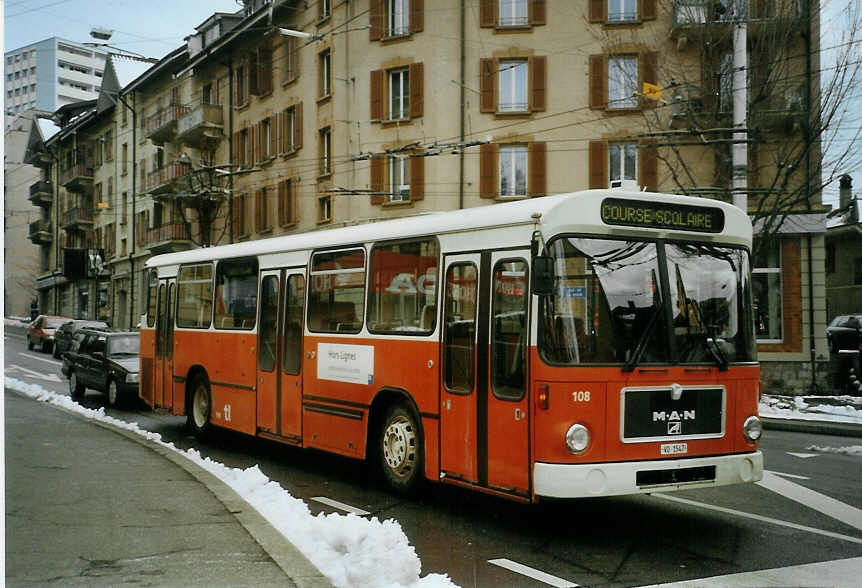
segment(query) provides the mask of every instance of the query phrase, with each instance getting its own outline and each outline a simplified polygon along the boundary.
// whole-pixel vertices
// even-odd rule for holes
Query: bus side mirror
[[[549,256],[536,256],[533,258],[532,285],[533,294],[541,296],[549,296],[554,294],[555,279],[553,258]]]

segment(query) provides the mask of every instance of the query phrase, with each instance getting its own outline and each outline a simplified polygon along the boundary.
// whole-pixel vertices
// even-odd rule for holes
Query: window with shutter
[[[547,58],[543,56],[501,59],[491,58],[480,59],[480,111],[484,113],[493,113],[505,115],[542,111],[546,109],[547,67]]]
[[[288,83],[294,81],[299,77],[299,46],[297,37],[286,37],[283,44],[284,50],[284,57],[282,83]]]
[[[296,222],[294,179],[287,179],[278,183],[278,210],[279,226],[286,227]]]
[[[546,0],[479,0],[479,19],[481,27],[493,27],[504,33],[507,29],[521,29],[533,26],[546,24]]]

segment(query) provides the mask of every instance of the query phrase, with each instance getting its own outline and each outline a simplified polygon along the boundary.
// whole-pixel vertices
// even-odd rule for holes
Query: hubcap
[[[195,425],[199,428],[205,426],[209,412],[209,404],[207,392],[204,386],[199,386],[196,390],[193,405],[193,413]]]
[[[109,384],[108,392],[109,400],[109,404],[113,405],[116,404],[117,396],[117,387],[116,382],[112,380]]]
[[[401,478],[410,474],[415,464],[416,454],[415,450],[416,442],[416,437],[414,429],[409,419],[404,416],[398,416],[389,423],[384,432],[383,439],[383,453],[385,461],[392,472]]]

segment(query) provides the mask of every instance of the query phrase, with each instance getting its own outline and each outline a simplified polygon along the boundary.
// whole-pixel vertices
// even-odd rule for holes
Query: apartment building
[[[96,99],[105,67],[106,51],[56,37],[52,37],[5,53],[5,100],[6,126],[10,124],[12,115],[29,110],[51,113],[63,106],[75,102]]]
[[[136,241],[132,280],[147,254],[224,243],[593,188],[631,180],[644,188],[733,201],[748,209],[760,235],[753,262],[760,357],[768,387],[802,391],[825,379],[824,215],[817,177],[819,150],[810,143],[802,159],[793,159],[818,106],[817,4],[780,0],[750,4],[739,0],[592,0],[588,2],[550,2],[543,0],[483,0],[475,4],[454,0],[360,0],[344,3],[249,0],[238,14],[214,14],[178,49],[121,92],[128,104],[137,126],[113,144],[128,143],[128,174],[116,182],[134,203],[124,206],[147,237]],[[740,141],[733,131],[734,60],[745,46],[747,136]],[[733,33],[743,23],[748,27],[741,42]],[[113,266],[114,275],[126,271],[124,261]],[[733,148],[744,142],[743,160]],[[131,239],[128,226],[116,238]],[[98,216],[95,229],[107,226]]]

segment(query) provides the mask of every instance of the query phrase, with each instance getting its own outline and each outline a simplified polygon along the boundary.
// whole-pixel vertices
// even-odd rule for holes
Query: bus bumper
[[[750,453],[716,456],[646,461],[584,464],[567,464],[535,463],[533,475],[535,495],[553,498],[575,498],[658,492],[718,486],[759,481],[763,475],[763,457],[760,451]]]

